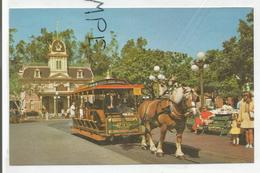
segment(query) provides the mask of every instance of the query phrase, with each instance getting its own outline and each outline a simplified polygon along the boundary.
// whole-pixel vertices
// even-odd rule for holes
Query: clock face
[[[65,48],[64,44],[60,41],[59,40],[55,40],[52,45],[52,51],[57,52],[65,52]]]

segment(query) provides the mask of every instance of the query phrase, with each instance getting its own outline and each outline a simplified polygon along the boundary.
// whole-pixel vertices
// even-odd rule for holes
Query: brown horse
[[[196,113],[195,104],[194,102],[197,100],[198,96],[195,91],[188,87],[179,87],[172,92],[169,96],[169,98],[150,100],[145,101],[139,106],[138,111],[139,117],[145,129],[145,135],[142,136],[141,146],[146,149],[148,145],[146,143],[148,140],[150,147],[150,151],[158,156],[163,156],[162,144],[163,145],[167,130],[176,129],[177,133],[176,138],[176,147],[177,149],[175,153],[176,157],[184,156],[181,148],[182,136],[183,132],[185,128],[186,121],[186,117],[192,112],[194,114]],[[157,149],[152,139],[151,130],[157,127],[160,127],[160,138]]]

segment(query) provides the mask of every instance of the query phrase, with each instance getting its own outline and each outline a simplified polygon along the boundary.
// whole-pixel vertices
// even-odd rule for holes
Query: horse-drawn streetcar
[[[140,127],[140,123],[139,119],[137,115],[137,103],[140,98],[141,90],[144,86],[140,84],[131,84],[125,80],[111,79],[106,79],[90,83],[89,85],[82,87],[76,89],[72,96],[73,101],[76,106],[76,115],[73,119],[73,125],[71,128],[72,134],[80,134],[88,137],[93,139],[97,141],[104,141],[115,137],[122,136],[128,136],[139,135],[143,133]]]

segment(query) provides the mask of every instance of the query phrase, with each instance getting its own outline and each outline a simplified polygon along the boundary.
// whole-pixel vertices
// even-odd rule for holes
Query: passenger
[[[88,100],[85,102],[85,108],[89,108],[92,107],[93,104]]]
[[[117,101],[118,99],[114,93],[108,93],[105,95],[104,102],[104,103],[106,111],[111,113],[112,112],[116,112],[116,107],[118,102]]]
[[[129,112],[133,112],[132,111],[128,104],[127,103],[127,99],[125,98],[123,98],[119,104],[118,103],[117,109],[119,113]]]
[[[80,118],[81,119],[83,119],[84,114],[84,110],[82,105],[81,105],[79,110]]]

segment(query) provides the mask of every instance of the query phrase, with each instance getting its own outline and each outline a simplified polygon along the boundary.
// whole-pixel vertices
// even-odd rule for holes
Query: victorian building
[[[26,89],[21,95],[21,96],[24,101],[22,106],[25,112],[30,112],[34,111],[39,112],[44,108],[48,111],[48,113],[56,115],[67,109],[71,104],[71,100],[70,96],[74,89],[91,81],[94,77],[92,72],[89,67],[74,67],[68,65],[68,55],[66,50],[66,46],[63,41],[59,39],[55,39],[49,47],[48,60],[48,65],[44,66],[26,66],[19,72],[22,78],[22,82],[24,86],[30,86],[30,90]]]

